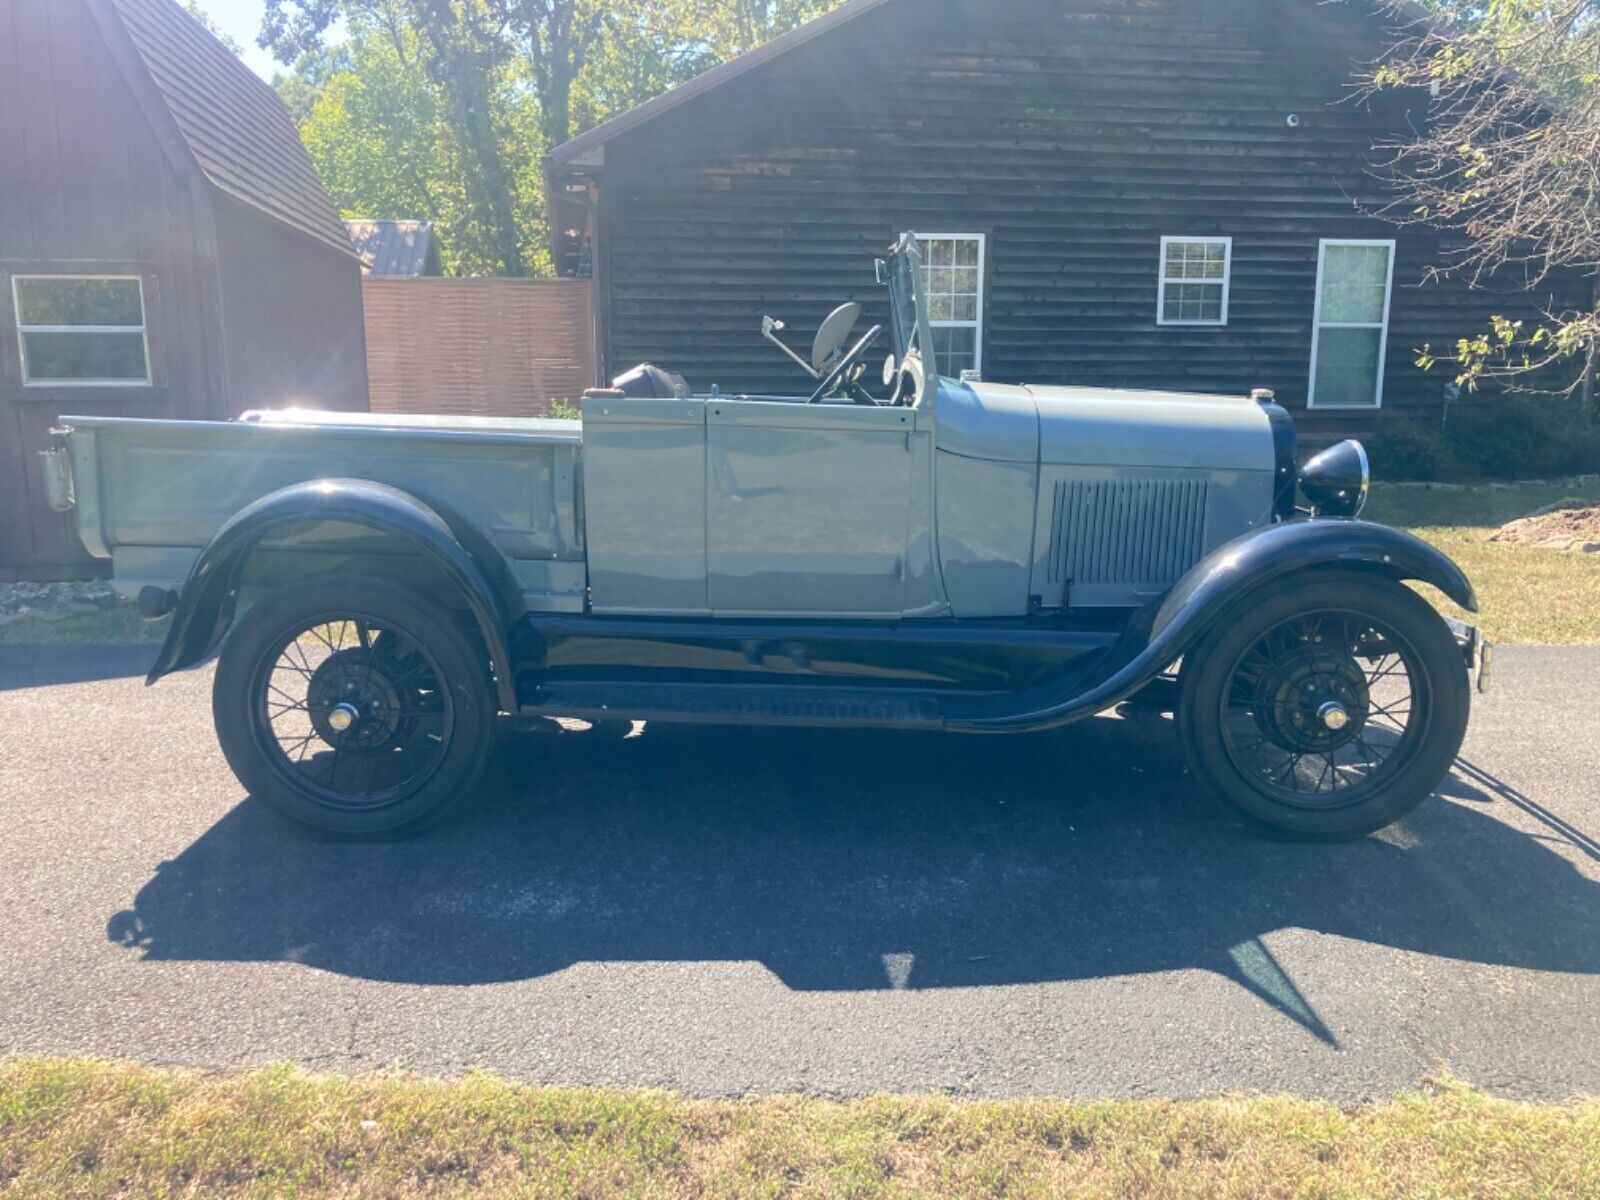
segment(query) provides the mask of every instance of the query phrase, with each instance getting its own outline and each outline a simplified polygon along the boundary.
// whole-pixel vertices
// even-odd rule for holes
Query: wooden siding
[[[226,365],[226,408],[230,417],[252,408],[295,406],[364,412],[368,405],[360,259],[327,248],[252,208],[220,196],[215,203],[223,338],[228,350]]]
[[[70,520],[45,507],[36,451],[46,448],[48,431],[63,412],[190,418],[210,416],[208,344],[194,296],[209,286],[192,248],[197,198],[142,115],[139,100],[126,83],[85,6],[56,0],[9,0],[0,6],[0,186],[0,575],[81,575],[90,566]],[[144,283],[153,388],[23,388],[10,276],[30,272],[137,273]]]
[[[1401,98],[1356,99],[1348,80],[1385,45],[1384,21],[1358,5],[1296,0],[897,0],[606,144],[598,246],[606,368],[612,373],[648,359],[725,390],[796,390],[806,381],[759,337],[759,317],[770,311],[803,338],[840,299],[866,300],[872,320],[886,317],[869,262],[903,228],[988,235],[984,376],[993,380],[1239,392],[1270,386],[1297,413],[1306,405],[1319,238],[1394,238],[1398,241],[1385,387],[1386,411],[1435,404],[1449,376],[1414,366],[1418,346],[1449,344],[1493,312],[1533,313],[1541,302],[1505,280],[1482,292],[1420,282],[1438,250],[1437,234],[1397,229],[1370,214],[1388,199],[1371,173],[1371,148],[1411,119]],[[1233,237],[1230,321],[1225,328],[1157,326],[1158,253],[1162,235]],[[1314,411],[1301,424],[1318,437],[1372,426],[1373,414]]]
[[[583,280],[467,279],[428,278],[396,279],[368,276],[363,281],[371,407],[374,412],[528,416],[548,411],[551,400],[576,400],[595,378],[590,282]]]
[[[222,420],[252,404],[292,395],[302,402],[361,408],[365,401],[358,262],[352,253],[306,236],[256,209],[228,200],[200,175],[129,37],[107,8],[97,17],[86,0],[0,0],[0,430],[0,577],[67,578],[100,570],[79,543],[73,518],[52,512],[45,503],[38,456],[63,413]],[[133,274],[143,282],[153,384],[149,387],[23,387],[10,277],[20,273]]]

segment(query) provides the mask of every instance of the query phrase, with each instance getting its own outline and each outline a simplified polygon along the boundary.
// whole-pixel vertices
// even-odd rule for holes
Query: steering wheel
[[[839,360],[810,397],[807,403],[815,404],[830,396],[850,375],[853,370],[882,335],[884,327],[877,325],[867,331],[859,341]]]

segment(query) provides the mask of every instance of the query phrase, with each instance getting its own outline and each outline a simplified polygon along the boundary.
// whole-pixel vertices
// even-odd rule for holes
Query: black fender
[[[946,728],[961,732],[1020,732],[1048,729],[1092,716],[1130,697],[1190,650],[1256,590],[1292,576],[1330,569],[1370,573],[1393,581],[1418,580],[1431,584],[1464,609],[1477,612],[1477,599],[1469,579],[1445,554],[1410,534],[1376,523],[1349,519],[1301,518],[1258,528],[1220,547],[1190,570],[1168,594],[1139,612],[1116,643],[1083,674],[1006,699],[1001,709],[976,707],[946,715]]]
[[[441,570],[466,601],[491,657],[501,709],[512,713],[518,710],[507,633],[520,613],[521,602],[505,559],[483,534],[467,523],[395,487],[359,479],[323,479],[289,486],[258,499],[225,522],[199,556],[179,594],[171,627],[145,683],[149,686],[166,675],[202,661],[218,647],[234,618],[245,565],[263,539],[293,540],[296,530],[333,521],[362,527],[402,540]]]

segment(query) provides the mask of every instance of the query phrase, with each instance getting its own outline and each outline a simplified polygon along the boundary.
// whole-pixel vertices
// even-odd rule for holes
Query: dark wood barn
[[[1425,115],[1426,96],[1359,97],[1353,81],[1391,42],[1394,15],[1361,0],[851,0],[829,15],[557,148],[547,162],[558,270],[594,274],[602,374],[648,359],[725,390],[795,390],[806,381],[758,335],[763,312],[808,333],[835,302],[877,299],[869,258],[907,229],[924,235],[946,374],[965,366],[1000,381],[1233,392],[1272,387],[1314,441],[1371,429],[1383,414],[1438,406],[1450,373],[1415,366],[1419,346],[1451,344],[1494,312],[1530,315],[1549,300],[1507,277],[1482,290],[1421,281],[1440,250],[1437,233],[1387,223],[1373,214],[1390,199],[1374,173],[1375,148]]]
[[[293,404],[365,409],[367,392],[359,265],[343,227],[276,95],[172,0],[2,0],[0,15],[0,577],[69,577],[91,569],[67,520],[45,506],[36,454],[62,412],[219,420],[258,406]]]

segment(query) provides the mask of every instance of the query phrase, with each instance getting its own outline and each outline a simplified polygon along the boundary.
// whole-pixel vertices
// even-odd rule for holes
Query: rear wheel
[[[257,798],[296,821],[328,832],[372,836],[416,826],[470,790],[488,754],[495,716],[485,663],[472,638],[442,609],[418,595],[388,582],[362,579],[316,582],[271,594],[254,606],[236,625],[225,644],[214,683],[213,710],[221,747],[239,779]]]
[[[1232,803],[1250,824],[1281,834],[1313,840],[1360,836],[1390,824],[1416,807],[1446,776],[1465,736],[1470,692],[1465,662],[1446,624],[1422,598],[1398,584],[1345,576],[1285,584],[1253,604],[1239,620],[1215,633],[1185,664],[1179,713],[1180,738],[1194,773]]]

